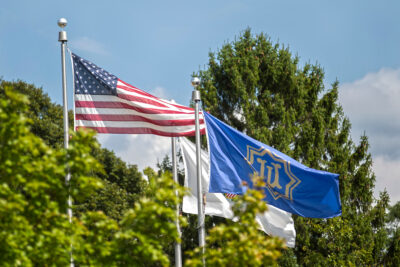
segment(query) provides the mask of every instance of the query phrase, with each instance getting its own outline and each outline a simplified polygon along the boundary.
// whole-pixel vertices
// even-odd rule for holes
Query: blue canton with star
[[[117,95],[116,87],[118,78],[105,70],[86,60],[72,53],[72,58],[74,66],[74,70],[75,94],[103,95]]]

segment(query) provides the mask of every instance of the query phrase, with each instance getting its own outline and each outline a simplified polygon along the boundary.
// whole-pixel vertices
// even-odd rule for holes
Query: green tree
[[[24,96],[12,92],[11,88],[6,87],[4,91],[4,97],[0,99],[0,257],[0,261],[3,266],[42,266],[47,265],[64,266],[68,264],[70,247],[72,240],[74,226],[70,224],[66,215],[68,190],[73,198],[81,199],[90,194],[100,185],[97,180],[86,175],[89,168],[99,166],[93,158],[86,154],[87,150],[80,144],[87,144],[91,136],[83,135],[77,135],[74,139],[77,143],[72,142],[70,150],[55,150],[46,145],[42,140],[31,133],[27,125],[31,121],[24,116],[28,102]],[[70,192],[65,183],[66,165],[70,166],[71,173],[74,178]]]
[[[283,243],[278,238],[266,239],[266,234],[258,229],[258,224],[255,219],[255,214],[264,212],[267,208],[266,203],[261,200],[265,197],[261,191],[251,190],[242,198],[235,199],[235,206],[233,210],[239,222],[229,220],[216,216],[205,216],[205,227],[208,234],[206,242],[206,252],[205,257],[207,266],[256,266],[275,265],[277,260],[281,254]],[[202,261],[201,248],[198,247],[198,239],[197,216],[183,213],[182,215],[189,224],[182,229],[182,244],[183,260],[186,266],[202,266]],[[167,155],[158,166],[159,174],[172,169],[172,164]],[[171,243],[167,251],[169,253],[171,262],[174,260],[174,248]],[[178,175],[183,185],[184,173],[184,169],[178,169]],[[260,187],[264,182],[259,181]]]
[[[43,139],[46,144],[54,148],[59,148],[63,147],[63,111],[61,106],[56,104],[52,103],[50,98],[45,94],[41,88],[38,88],[33,85],[19,80],[15,82],[11,82],[0,79],[0,98],[5,98],[5,92],[4,88],[8,86],[14,91],[26,96],[30,101],[26,103],[27,107],[22,110],[26,116],[31,119],[32,122],[30,128],[31,132]],[[71,111],[69,114],[69,124],[73,126],[73,115]]]
[[[190,258],[186,252],[192,251],[197,248],[199,243],[198,236],[198,219],[197,215],[183,213],[181,208],[181,216],[184,217],[187,222],[187,226],[181,228],[182,235],[181,239],[182,259],[183,262]],[[215,216],[210,216],[206,215],[205,218],[205,228],[207,232],[214,227],[227,222],[227,219],[221,217]],[[172,171],[172,163],[167,154],[160,163],[157,164],[159,174],[163,173],[167,171]],[[181,165],[178,164],[178,178],[180,185],[184,186],[184,170]],[[174,249],[174,244],[170,244],[166,251],[169,254],[171,263],[174,263],[175,252]],[[178,154],[178,161],[183,165],[183,159],[181,154]]]
[[[145,171],[149,178],[149,185],[144,195],[136,201],[134,207],[125,212],[121,220],[117,221],[108,217],[101,212],[88,212],[82,216],[82,220],[87,228],[80,232],[76,240],[76,256],[78,264],[94,266],[170,266],[170,261],[166,249],[170,244],[176,241],[180,241],[174,222],[176,218],[175,208],[181,200],[185,191],[183,188],[173,182],[171,174],[165,173],[158,175],[150,169],[146,169]],[[180,217],[180,225],[186,225],[184,217]],[[174,193],[178,189],[178,196]]]
[[[387,221],[389,222],[392,229],[396,229],[396,228],[400,227],[400,201],[394,205],[390,207],[389,206],[389,211],[387,215]]]
[[[235,202],[232,209],[236,218],[238,218],[238,222],[229,220],[210,229],[206,241],[204,260],[207,266],[267,266],[273,266],[281,254],[281,250],[284,246],[282,241],[278,238],[266,238],[264,233],[258,230],[258,224],[256,220],[256,214],[267,211],[267,204],[262,200],[265,196],[262,189],[266,184],[261,180],[256,178],[254,182],[256,189],[247,191],[242,197],[238,197],[233,201]],[[190,252],[191,258],[186,261],[186,266],[203,266],[203,259],[202,248],[199,247]]]
[[[91,155],[95,157],[104,167],[100,171],[95,168],[92,169],[91,174],[103,180],[105,184],[82,203],[79,202],[75,209],[77,215],[88,210],[94,211],[101,210],[107,215],[117,220],[121,219],[123,212],[132,207],[134,203],[141,195],[145,189],[145,182],[136,165],[129,165],[116,156],[114,152],[101,148],[97,145],[91,145]],[[21,108],[20,112],[22,112],[31,120],[30,131],[43,140],[48,145],[53,148],[59,149],[63,147],[64,140],[63,129],[63,111],[61,106],[52,102],[48,95],[43,92],[42,88],[38,88],[31,84],[21,81],[12,82],[0,80],[0,99],[5,97],[5,87],[10,87],[14,91],[19,93],[29,98],[29,102],[26,102],[27,107]],[[73,114],[70,110],[69,118],[70,132],[73,128]]]
[[[288,48],[272,42],[263,34],[253,36],[250,30],[246,30],[233,42],[227,43],[216,53],[210,53],[208,67],[198,73],[202,81],[200,87],[204,109],[235,128],[264,143],[268,144],[308,166],[314,168],[340,174],[340,188],[343,216],[331,219],[312,219],[295,216],[297,235],[295,250],[286,252],[280,264],[296,264],[312,266],[370,265],[383,263],[386,239],[384,219],[385,212],[388,206],[388,196],[383,194],[374,208],[373,192],[375,177],[371,169],[372,163],[367,136],[362,136],[359,145],[354,144],[350,137],[351,124],[345,116],[338,102],[338,82],[334,82],[331,88],[324,89],[324,72],[320,66],[309,64],[299,67],[299,58],[292,56]]]
[[[168,244],[179,240],[174,222],[176,218],[175,209],[183,195],[184,189],[173,182],[170,174],[157,175],[150,170],[146,170],[149,180],[146,192],[118,220],[109,217],[100,211],[84,211],[70,223],[66,214],[68,194],[75,200],[82,202],[102,186],[101,180],[91,176],[93,168],[101,172],[102,166],[91,154],[98,144],[94,140],[92,132],[80,131],[72,134],[69,150],[51,148],[31,132],[29,125],[32,121],[25,116],[28,105],[27,97],[14,93],[10,87],[5,86],[0,104],[0,260],[3,266],[67,266],[71,258],[69,252],[72,248],[75,262],[81,266],[148,266],[153,264],[169,266],[168,256],[164,251]],[[72,177],[69,186],[65,182],[65,176],[68,169]],[[181,217],[181,225],[185,223]],[[178,196],[174,193],[178,189]]]
[[[136,165],[129,165],[115,155],[115,153],[106,149],[101,148],[97,145],[92,147],[91,155],[92,155],[100,162],[103,167],[104,172],[92,168],[92,175],[101,179],[104,183],[104,187],[100,189],[90,196],[85,202],[77,203],[76,211],[80,213],[88,210],[95,211],[101,210],[108,216],[119,221],[122,215],[127,209],[132,208],[134,204],[144,192],[146,187],[146,182],[143,178]]]
[[[387,224],[389,235],[387,248],[387,252],[385,256],[384,262],[385,266],[400,266],[400,202],[397,202],[396,204],[390,207],[387,216]]]

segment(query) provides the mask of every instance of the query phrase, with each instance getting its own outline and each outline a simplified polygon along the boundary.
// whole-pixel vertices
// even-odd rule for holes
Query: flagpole
[[[178,182],[177,169],[177,164],[176,143],[176,137],[172,137],[171,139],[172,151],[172,163],[173,179],[175,183],[180,183]],[[181,246],[180,242],[175,242],[175,266],[178,267],[182,267]],[[181,237],[181,232],[179,222],[180,211],[179,208],[179,203],[176,208],[176,220],[175,222],[177,230],[179,237]],[[178,191],[176,191],[175,193],[177,197],[178,195]]]
[[[63,102],[63,114],[64,128],[63,126],[64,134],[64,148],[68,150],[69,144],[69,138],[68,115],[67,92],[66,76],[65,57],[65,49],[67,41],[67,33],[63,29],[67,24],[67,20],[64,18],[60,18],[58,21],[58,26],[62,29],[59,33],[59,37],[58,41],[61,42],[61,54],[62,76]],[[72,202],[71,197],[72,196],[68,195],[68,207],[67,212],[68,214],[69,222],[72,223],[72,208],[71,210]],[[71,176],[68,169],[65,179],[65,182],[68,187]],[[72,254],[72,245],[71,243],[70,260],[70,266],[73,267],[74,265]]]
[[[204,222],[205,218],[204,214],[203,193],[202,187],[201,172],[201,152],[200,133],[199,112],[200,92],[196,89],[200,83],[200,79],[197,77],[193,77],[191,81],[193,88],[194,86],[194,90],[192,93],[192,99],[195,104],[195,129],[196,149],[197,181],[197,188],[198,210],[198,228],[199,242],[199,246],[203,248],[203,255],[205,251],[205,227]]]

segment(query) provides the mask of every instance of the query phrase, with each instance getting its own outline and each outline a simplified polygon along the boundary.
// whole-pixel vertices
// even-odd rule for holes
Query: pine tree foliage
[[[396,204],[390,207],[386,218],[387,224],[387,230],[389,234],[388,239],[387,252],[384,259],[384,264],[387,266],[400,266],[400,202],[397,202]]]
[[[340,187],[343,215],[332,219],[314,219],[299,217],[295,218],[297,234],[296,247],[294,251],[298,264],[310,266],[370,265],[382,263],[386,249],[384,217],[388,204],[388,197],[384,193],[375,204],[372,193],[374,187],[375,177],[371,169],[372,161],[367,136],[362,136],[358,145],[352,141],[350,135],[351,124],[344,114],[338,100],[338,81],[334,82],[329,89],[324,87],[324,70],[318,65],[307,64],[300,66],[298,57],[291,54],[288,47],[273,43],[263,34],[253,36],[248,28],[234,41],[226,44],[216,53],[210,53],[208,67],[198,73],[202,81],[200,87],[204,109],[235,128],[258,140],[275,148],[310,167],[340,174]],[[281,262],[293,262],[284,258]]]

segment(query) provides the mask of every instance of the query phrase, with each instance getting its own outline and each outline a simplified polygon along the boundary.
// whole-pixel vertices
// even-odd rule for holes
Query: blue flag
[[[207,130],[210,158],[210,181],[209,192],[216,193],[224,193],[243,194],[246,189],[243,182],[251,187],[252,185],[251,177],[255,174],[265,178],[266,186],[265,191],[267,203],[288,212],[305,217],[318,218],[329,218],[341,215],[341,205],[339,191],[339,175],[306,167],[300,163],[284,154],[232,128],[204,111]]]

